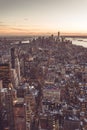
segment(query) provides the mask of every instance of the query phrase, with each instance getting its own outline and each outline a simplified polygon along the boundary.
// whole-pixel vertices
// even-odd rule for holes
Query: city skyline
[[[60,0],[62,1],[56,0],[14,0],[0,0],[0,35],[23,35],[42,34],[51,34],[49,33],[57,34],[58,30],[59,31],[63,34],[70,35],[74,34],[75,35],[87,35],[87,15],[86,17],[87,7],[86,9],[87,1],[85,0],[76,0],[78,1],[72,0]]]

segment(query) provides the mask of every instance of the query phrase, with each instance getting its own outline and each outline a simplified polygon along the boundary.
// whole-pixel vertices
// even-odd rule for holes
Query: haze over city
[[[86,16],[87,8],[87,0],[14,0],[0,0],[0,35],[19,35],[46,34],[53,33],[54,35],[57,31],[61,31],[62,34],[66,34],[71,35],[69,34],[82,35],[87,35],[87,14]]]
[[[0,0],[0,130],[87,130],[87,18],[86,14],[87,10],[87,0]]]

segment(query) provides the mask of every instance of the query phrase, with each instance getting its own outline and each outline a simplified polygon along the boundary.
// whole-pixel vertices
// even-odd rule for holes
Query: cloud
[[[9,27],[7,25],[1,24],[0,23],[0,27]]]
[[[24,21],[28,21],[28,18],[24,18]]]
[[[4,22],[0,21],[0,26],[4,24]]]
[[[4,22],[0,21],[0,27],[9,27],[9,25],[6,25]]]
[[[14,31],[21,31],[24,32],[29,30],[27,29],[18,28],[14,27],[9,28],[12,29]]]
[[[0,21],[0,25],[1,24],[4,22]]]

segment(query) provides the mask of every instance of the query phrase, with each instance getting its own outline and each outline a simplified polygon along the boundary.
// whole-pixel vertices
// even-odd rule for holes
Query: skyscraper
[[[18,58],[16,56],[15,61],[15,67],[18,79],[19,83],[21,79],[20,74],[20,63]]]
[[[19,84],[20,82],[20,64],[17,54],[16,56],[16,52],[15,48],[11,48],[11,69],[16,72],[18,80]],[[14,77],[15,77],[15,76],[14,75]]]
[[[11,48],[11,68],[14,69],[15,69],[15,48]]]
[[[58,32],[58,40],[60,37],[60,32]]]

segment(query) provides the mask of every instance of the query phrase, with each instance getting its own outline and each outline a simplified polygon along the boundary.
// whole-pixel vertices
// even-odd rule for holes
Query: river
[[[87,38],[66,38],[72,41],[72,44],[79,45],[87,48]]]

